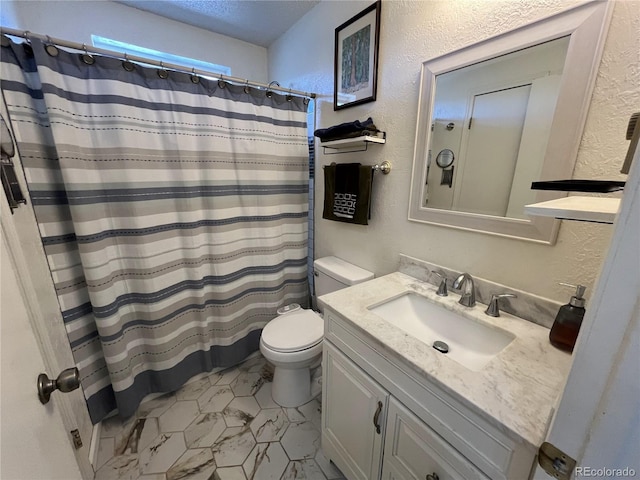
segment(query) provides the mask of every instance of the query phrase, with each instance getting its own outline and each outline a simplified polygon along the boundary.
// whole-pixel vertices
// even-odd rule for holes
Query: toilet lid
[[[265,345],[272,350],[283,352],[290,352],[303,350],[319,343],[322,339],[324,331],[324,326],[323,321],[320,316],[310,310],[303,309],[279,316],[270,321],[263,329],[261,338]]]

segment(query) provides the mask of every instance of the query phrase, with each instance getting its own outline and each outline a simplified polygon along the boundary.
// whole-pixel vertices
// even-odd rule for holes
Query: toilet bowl
[[[310,368],[319,364],[321,360],[324,329],[324,322],[319,314],[294,304],[278,310],[278,316],[267,323],[262,332],[260,342],[260,350],[265,358],[275,366],[272,390],[272,398],[278,404],[284,407],[297,407],[306,403],[320,392],[312,389]],[[314,262],[315,289],[317,297],[373,278],[373,273],[369,272],[336,257],[331,256],[319,259]]]
[[[272,390],[272,397],[275,402],[284,407],[297,407],[311,400],[314,393],[311,388],[310,367],[319,362],[322,355],[323,321],[319,315],[310,310],[298,308],[296,310],[280,315],[268,323],[262,331],[260,343],[260,349],[264,357],[275,366]]]

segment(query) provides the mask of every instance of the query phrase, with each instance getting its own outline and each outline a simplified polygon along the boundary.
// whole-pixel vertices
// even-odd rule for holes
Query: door
[[[39,449],[43,455],[50,455],[44,450],[72,449],[71,430],[78,430],[83,446],[72,450],[75,454],[75,471],[79,468],[82,478],[94,478],[89,458],[89,451],[93,429],[81,389],[65,394],[54,392],[48,405],[41,405],[37,399],[36,384],[38,373],[45,373],[54,378],[63,370],[75,365],[67,337],[48,265],[46,260],[33,210],[29,204],[20,206],[12,215],[6,197],[2,191],[0,219],[3,240],[2,291],[2,469],[23,457],[13,453],[13,448],[20,448],[30,455],[32,465],[22,464],[21,469],[36,468],[38,453],[27,447],[28,443],[24,443],[5,436],[5,422],[17,422],[24,435],[34,435],[38,431],[38,438],[50,438],[44,432],[52,429],[59,430],[60,426],[54,419],[49,422],[44,419],[60,418],[64,429],[55,433],[61,438],[47,443],[47,448]],[[18,152],[13,161],[23,192],[27,192]],[[12,334],[5,337],[5,327],[11,331],[21,331],[26,336],[13,339]],[[32,349],[21,348],[22,341],[28,345],[30,336],[36,342]],[[3,98],[2,105],[2,114],[5,119],[9,119]],[[16,382],[9,387],[5,384],[6,378]],[[37,476],[21,475],[17,478],[41,478]],[[27,357],[18,357],[19,353],[29,352]],[[23,395],[30,399],[17,402]],[[40,410],[40,414],[33,412],[34,408]],[[7,373],[8,365],[13,366]],[[34,363],[24,363],[31,359]]]
[[[27,309],[19,289],[19,281],[9,255],[4,233],[2,228],[1,253],[2,302],[0,327],[2,388],[0,395],[2,405],[0,419],[2,425],[1,442],[0,477],[8,479],[50,479],[80,479],[81,475],[55,399],[45,407],[39,402],[36,392],[36,377],[46,370],[37,342],[28,319]]]
[[[380,478],[380,471],[388,395],[386,391],[358,367],[328,342],[325,342],[323,364],[322,449],[326,456],[335,463],[349,480],[374,480]]]
[[[640,420],[638,407],[640,401],[640,267],[640,149],[636,149],[619,212],[616,218],[613,237],[591,301],[588,306],[573,354],[573,363],[546,440],[577,461],[576,477],[620,478],[627,477],[635,478],[640,472],[640,458],[637,453],[640,442]],[[541,480],[552,478],[537,466],[534,478]]]
[[[459,178],[456,178],[453,206],[454,210],[489,215],[504,216],[507,210],[526,114],[531,85],[526,85],[485,93],[474,96],[470,118],[467,124],[466,147],[463,154],[464,164],[459,166]]]

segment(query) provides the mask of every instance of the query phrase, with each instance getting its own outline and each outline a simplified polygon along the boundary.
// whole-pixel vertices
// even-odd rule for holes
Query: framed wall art
[[[334,84],[334,111],[376,100],[378,51],[380,30],[380,22],[381,0],[379,0],[335,29]]]

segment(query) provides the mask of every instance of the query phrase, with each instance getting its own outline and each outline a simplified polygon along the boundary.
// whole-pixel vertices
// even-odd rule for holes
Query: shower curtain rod
[[[246,85],[270,91],[276,91],[292,95],[311,98],[316,98],[316,94],[293,89],[282,88],[278,85],[274,86],[275,81],[268,84],[232,76],[223,75],[219,73],[194,68],[190,68],[177,64],[167,63],[125,53],[108,50],[56,38],[47,35],[35,34],[29,31],[16,29],[0,26],[0,34],[23,38],[28,41],[32,38],[36,38],[46,43],[90,53],[94,53],[125,60],[156,66],[158,67],[196,75],[201,75],[210,76],[218,79],[235,83],[241,85]]]

